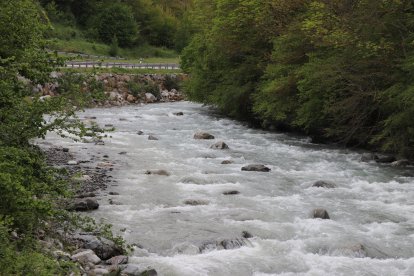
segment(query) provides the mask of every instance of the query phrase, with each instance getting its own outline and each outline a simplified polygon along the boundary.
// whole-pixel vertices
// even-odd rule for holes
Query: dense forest
[[[414,157],[414,3],[409,0],[396,1],[392,0],[318,0],[266,0],[262,1],[240,0],[208,0],[195,2],[191,17],[196,33],[182,55],[182,67],[191,77],[187,87],[189,97],[194,100],[218,106],[225,113],[236,118],[257,121],[265,127],[272,127],[283,130],[297,131],[310,135],[317,141],[328,141],[349,146],[359,146],[382,150],[408,157]]]

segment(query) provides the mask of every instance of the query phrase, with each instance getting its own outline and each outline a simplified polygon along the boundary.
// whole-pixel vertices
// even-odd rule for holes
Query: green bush
[[[138,37],[138,28],[133,16],[132,12],[129,7],[119,3],[115,3],[111,5],[104,8],[95,20],[95,27],[99,36],[100,40],[110,45],[115,35],[117,38],[120,46],[123,47],[132,46]]]
[[[155,97],[159,99],[161,97],[160,90],[158,86],[155,82],[150,81],[152,82],[141,83],[137,80],[133,80],[128,82],[128,88],[132,95],[136,96],[134,97],[139,97],[146,93],[150,93],[154,95]]]
[[[170,75],[166,75],[163,83],[164,87],[168,90],[176,89],[177,91],[180,87],[179,82],[177,77],[174,77]]]
[[[109,51],[109,55],[113,57],[114,57],[118,56],[119,48],[118,44],[118,40],[116,36],[114,36],[111,43]]]

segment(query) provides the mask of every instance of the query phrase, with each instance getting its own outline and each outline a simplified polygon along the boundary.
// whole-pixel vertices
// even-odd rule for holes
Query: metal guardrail
[[[68,61],[65,63],[65,67],[70,68],[114,68],[137,69],[162,69],[179,70],[180,68],[179,64],[156,63],[122,63],[112,62],[78,61]]]

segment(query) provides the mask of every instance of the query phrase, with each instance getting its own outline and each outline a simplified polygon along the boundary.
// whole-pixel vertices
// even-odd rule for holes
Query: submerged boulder
[[[249,232],[247,231],[243,231],[242,233],[242,237],[246,239],[251,238],[254,236]]]
[[[227,191],[223,192],[223,195],[235,195],[240,194],[240,192],[236,190],[230,190],[232,191]]]
[[[327,188],[336,188],[336,185],[334,183],[326,181],[318,180],[320,181],[316,181],[312,186],[312,187]]]
[[[374,161],[378,159],[378,156],[376,154],[372,153],[366,153],[362,154],[362,155],[360,159],[361,162],[367,162]]]
[[[158,138],[153,135],[149,135],[148,138],[148,140],[160,140]]]
[[[211,139],[215,139],[216,138],[212,135],[206,132],[205,132],[199,131],[201,132],[196,132],[194,135],[194,139],[207,139],[207,140]]]
[[[271,171],[271,169],[263,165],[259,164],[251,164],[246,166],[245,166],[240,169],[243,171],[250,171],[263,172],[267,172]]]
[[[215,241],[207,241],[200,245],[199,249],[201,253],[210,251],[215,250],[229,250],[239,248],[248,245],[248,240],[243,238],[236,238],[232,239],[226,239]]]
[[[391,163],[391,166],[396,167],[404,167],[410,165],[410,161],[406,159],[400,159],[402,160],[398,160]]]
[[[197,200],[189,199],[191,200],[186,200],[185,199],[184,204],[189,205],[195,206],[200,205],[208,205],[209,202],[204,200]]]
[[[152,175],[170,176],[170,173],[165,170],[147,170],[145,173],[145,174]]]

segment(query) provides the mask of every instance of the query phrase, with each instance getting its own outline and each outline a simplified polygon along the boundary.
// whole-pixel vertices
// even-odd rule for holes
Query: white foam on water
[[[104,146],[72,142],[52,134],[48,134],[48,143],[68,147],[82,159],[95,155],[94,163],[102,161],[104,154],[115,166],[111,174],[117,182],[113,186],[109,184],[108,190],[120,193],[114,197],[103,191],[100,196],[100,208],[91,215],[114,224],[114,230],[127,229],[120,233],[128,242],[143,245],[134,254],[130,261],[144,267],[151,266],[161,275],[328,275],[414,275],[414,178],[411,169],[396,169],[389,166],[360,162],[361,153],[311,144],[307,138],[250,129],[240,123],[209,113],[208,109],[197,104],[181,102],[131,107],[100,109],[88,109],[82,116],[95,116],[98,125],[113,124],[116,130],[109,133]],[[215,244],[221,241],[241,239],[244,230],[253,235],[245,246],[228,250],[212,247],[211,251],[196,251],[203,244]],[[272,170],[268,173],[240,171],[242,166],[255,163],[266,165]],[[332,220],[311,219],[314,208],[326,208]],[[199,130],[207,131],[215,136],[215,140],[195,140],[192,135]],[[338,188],[330,189],[311,187],[318,180],[334,182]],[[231,149],[225,150],[209,149],[216,141],[224,141]],[[171,176],[145,175],[146,170],[167,170]],[[223,195],[223,191],[240,191],[238,195]],[[148,141],[148,133],[157,136],[159,141]],[[233,164],[221,165],[223,160],[233,160]],[[122,205],[110,205],[109,199],[120,203]],[[172,114],[180,111],[185,112],[183,117]],[[198,200],[201,205],[187,205]],[[138,130],[144,131],[144,135],[137,135]]]

